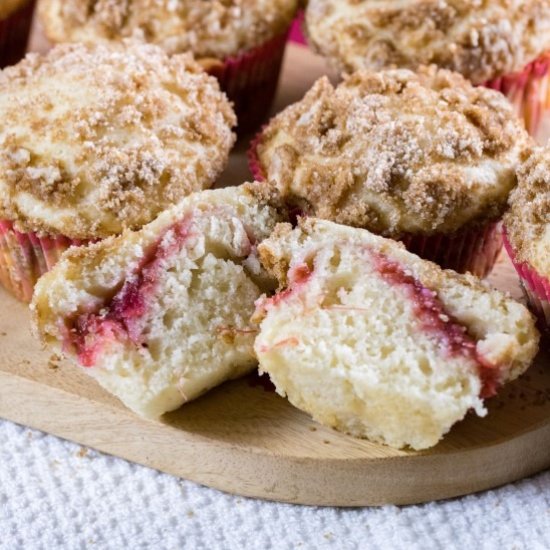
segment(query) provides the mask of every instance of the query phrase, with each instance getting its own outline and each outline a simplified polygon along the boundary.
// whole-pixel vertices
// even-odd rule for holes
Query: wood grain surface
[[[141,419],[124,408],[118,400],[105,392],[81,370],[61,360],[42,348],[30,334],[28,309],[0,289],[0,416],[147,466],[226,491],[246,496],[304,504],[347,506],[417,503],[461,495],[494,487],[536,473],[550,466],[550,361],[548,355],[542,355],[524,377],[504,389],[501,395],[488,401],[489,415],[482,419],[470,414],[435,448],[425,452],[399,451],[344,435],[318,425],[283,399],[264,389],[250,377],[224,385],[157,422]],[[299,46],[290,46],[276,108],[298,99],[317,77],[326,71],[324,63]],[[490,279],[497,286],[521,298],[516,276],[508,260],[502,258]],[[239,146],[222,181],[235,184],[249,177],[244,157],[245,145]],[[31,47],[45,50],[46,44],[37,33]]]

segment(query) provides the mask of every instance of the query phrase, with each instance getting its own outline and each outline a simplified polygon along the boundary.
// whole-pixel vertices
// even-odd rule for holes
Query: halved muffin
[[[247,373],[257,365],[252,345],[257,331],[250,323],[255,301],[261,294],[274,288],[274,283],[262,269],[256,256],[256,244],[269,235],[276,223],[284,218],[276,208],[258,200],[250,184],[239,187],[198,193],[190,196],[137,232],[131,232],[85,247],[74,248],[66,252],[56,267],[38,281],[31,306],[34,313],[34,326],[44,341],[72,358],[104,387],[117,396],[131,409],[143,416],[157,417],[176,408],[224,381]]]
[[[522,374],[529,366],[537,353],[539,337],[532,317],[524,306],[483,284],[473,276],[446,271],[406,251],[402,244],[376,236],[367,231],[309,217],[294,230],[287,224],[280,225],[272,236],[258,247],[262,264],[280,281],[280,291],[272,298],[265,297],[257,303],[256,319],[261,325],[255,345],[261,372],[267,372],[279,393],[323,424],[354,435],[400,448],[424,449],[435,445],[446,432],[472,409],[482,416],[486,414],[483,399],[494,395],[500,386]]]

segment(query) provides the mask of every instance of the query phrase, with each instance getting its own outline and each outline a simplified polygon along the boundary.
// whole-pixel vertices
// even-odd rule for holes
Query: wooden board
[[[81,370],[60,360],[41,348],[30,334],[28,309],[0,290],[0,416],[147,466],[226,491],[242,495],[303,504],[348,506],[416,503],[461,495],[497,486],[536,473],[550,466],[550,358],[543,355],[523,378],[504,389],[502,395],[488,402],[489,415],[482,419],[469,414],[436,448],[426,452],[397,451],[387,447],[349,437],[318,425],[283,399],[257,385],[249,378],[226,384],[169,415],[161,422],[148,421],[135,416],[104,391]],[[284,86],[277,100],[278,107],[298,98],[325,69],[321,61],[297,46],[291,46],[285,67]],[[491,278],[495,285],[521,297],[517,279],[509,262],[503,258]],[[228,170],[223,179],[224,183],[236,183],[249,177],[244,158],[245,147],[241,145],[233,156]],[[40,40],[34,45],[45,47]]]

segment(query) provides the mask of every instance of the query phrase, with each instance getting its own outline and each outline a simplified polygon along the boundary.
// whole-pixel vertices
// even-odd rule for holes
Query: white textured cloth
[[[57,438],[0,420],[0,550],[79,549],[190,549],[194,550],[271,549],[405,549],[537,550],[550,548],[550,472],[500,489],[459,499],[417,506],[351,509],[319,508],[272,503],[231,496],[93,451]]]

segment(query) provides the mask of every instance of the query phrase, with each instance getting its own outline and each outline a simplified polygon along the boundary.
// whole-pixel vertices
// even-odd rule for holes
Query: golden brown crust
[[[4,19],[13,14],[17,10],[21,8],[30,2],[30,0],[2,0],[0,3],[0,20]]]
[[[397,0],[382,1],[376,0],[310,0],[306,17],[308,32],[312,44],[319,52],[328,57],[341,69],[349,72],[362,68],[377,70],[395,65],[413,69],[421,65],[433,64],[459,72],[475,83],[481,83],[489,79],[519,70],[550,48],[550,2],[546,0],[480,0],[475,2],[460,0],[416,0],[405,2]]]
[[[58,46],[46,56],[32,55],[18,65],[0,73],[0,216],[14,221],[19,229],[61,234],[78,239],[101,238],[148,223],[160,212],[190,193],[210,186],[224,167],[235,138],[230,128],[235,124],[235,116],[225,95],[221,93],[216,80],[205,74],[188,54],[169,58],[159,47],[126,43],[116,47],[72,45]]]
[[[407,70],[393,70],[379,73],[359,72],[349,77],[335,89],[326,78],[318,81],[302,101],[288,108],[272,120],[265,130],[257,151],[263,171],[285,197],[311,215],[349,225],[367,228],[384,236],[398,237],[405,233],[450,233],[467,224],[498,218],[504,210],[509,193],[516,183],[515,166],[522,149],[532,142],[503,96],[490,90],[473,87],[459,75],[432,67],[421,69],[417,75]]]
[[[48,37],[55,42],[80,41],[96,42],[134,36],[163,47],[170,54],[192,50],[197,58],[224,58],[254,47],[285,31],[296,13],[298,0],[184,0],[76,0],[41,0],[39,11]]]
[[[509,240],[520,262],[527,262],[539,272],[544,277],[550,278],[550,147],[533,149],[530,153],[525,155],[525,160],[518,170],[518,186],[512,193],[510,197],[510,210],[505,216],[505,224]]]

